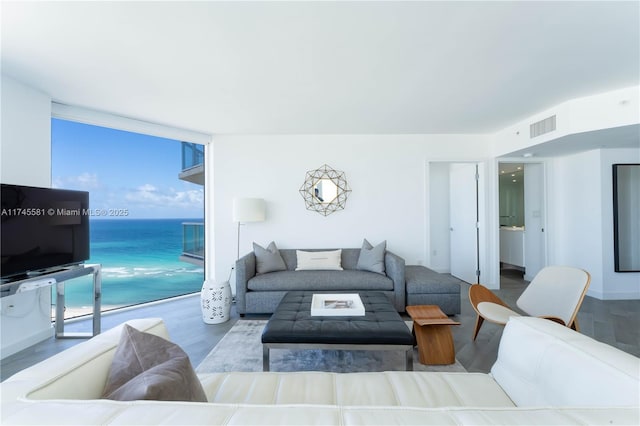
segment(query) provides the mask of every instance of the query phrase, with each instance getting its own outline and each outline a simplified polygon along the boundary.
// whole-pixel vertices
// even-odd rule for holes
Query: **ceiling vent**
[[[530,124],[530,138],[534,138],[536,137],[550,132],[556,130],[556,115],[552,116],[537,122]]]

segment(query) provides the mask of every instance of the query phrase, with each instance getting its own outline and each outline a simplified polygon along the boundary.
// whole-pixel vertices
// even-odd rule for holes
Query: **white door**
[[[543,164],[539,163],[529,163],[524,165],[524,209],[525,213],[524,256],[525,274],[524,278],[529,281],[545,266],[546,262],[545,237],[544,230],[545,226],[544,221],[545,216],[544,197],[544,171]]]
[[[450,254],[451,274],[456,277],[471,284],[477,283],[478,256],[477,247],[477,192],[476,179],[477,167],[475,163],[455,163],[450,165]]]

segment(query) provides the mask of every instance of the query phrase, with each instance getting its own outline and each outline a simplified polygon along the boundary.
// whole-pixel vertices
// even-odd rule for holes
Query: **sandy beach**
[[[84,306],[80,307],[65,307],[64,320],[69,319],[87,315],[91,315],[93,312],[93,306]],[[101,310],[102,312],[123,307],[123,305],[102,305]],[[51,312],[51,316],[52,320],[55,320],[56,310],[55,306],[53,306]]]

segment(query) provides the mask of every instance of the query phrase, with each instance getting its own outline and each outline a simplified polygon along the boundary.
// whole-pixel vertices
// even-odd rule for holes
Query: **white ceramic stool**
[[[225,322],[229,320],[232,297],[229,281],[221,283],[217,283],[213,280],[205,280],[202,287],[201,294],[201,305],[203,321],[208,324],[217,324]]]

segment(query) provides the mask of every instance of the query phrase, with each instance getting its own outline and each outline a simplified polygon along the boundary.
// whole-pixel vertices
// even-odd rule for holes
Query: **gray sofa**
[[[356,266],[360,255],[360,249],[342,249],[341,261],[342,271],[330,270],[310,270],[296,271],[297,259],[295,249],[281,249],[280,253],[288,270],[256,274],[256,258],[253,251],[236,261],[236,309],[241,316],[247,314],[273,313],[286,292],[292,290],[345,292],[350,291],[381,291],[389,298],[399,312],[405,311],[405,263],[404,259],[388,251],[385,252],[385,275],[373,272],[358,270]],[[304,251],[324,251],[337,249],[304,249]]]
[[[455,315],[461,313],[461,286],[463,282],[456,278],[448,274],[438,273],[421,265],[407,265],[405,269],[406,289],[406,302],[407,306],[416,305],[438,305],[443,312],[448,315]]]

